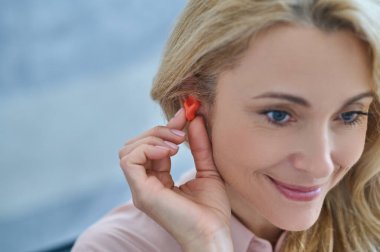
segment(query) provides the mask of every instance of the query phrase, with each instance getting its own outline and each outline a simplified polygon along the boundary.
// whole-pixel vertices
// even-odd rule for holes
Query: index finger
[[[158,126],[136,137],[129,140],[125,145],[134,143],[138,141],[143,138],[148,137],[152,135],[162,138],[164,137],[169,141],[170,141],[174,142],[178,144],[179,139],[182,143],[184,135],[179,135],[175,133],[174,135],[168,131],[164,129],[167,128],[181,131],[186,125],[186,120],[185,113],[183,108],[179,109],[176,114],[173,118],[171,118],[166,126]],[[177,138],[173,139],[173,136]]]
[[[174,117],[170,119],[167,125],[168,128],[174,129],[181,130],[185,127],[187,122],[185,114],[184,108],[182,108],[178,110]]]

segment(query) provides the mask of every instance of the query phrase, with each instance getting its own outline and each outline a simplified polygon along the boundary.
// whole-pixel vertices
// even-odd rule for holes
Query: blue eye
[[[356,112],[345,112],[347,113],[342,113],[341,116],[344,121],[344,122],[349,123],[355,120],[356,117],[358,116]]]
[[[290,118],[291,120],[291,116],[288,112],[280,110],[266,110],[259,113],[262,115],[264,115],[269,123],[276,126],[286,126],[291,123]],[[349,112],[341,113],[339,117],[339,120],[343,121],[343,124],[346,125],[350,126],[354,126],[363,122],[363,118],[364,118],[370,114],[360,111],[351,111]]]
[[[343,121],[343,122],[345,125],[349,125],[353,126],[354,125],[362,122],[362,118],[365,116],[369,116],[367,115],[369,114],[361,111],[349,111],[351,112],[346,112],[341,114],[341,116],[340,116]]]
[[[269,122],[273,123],[277,125],[281,125],[286,124],[290,117],[288,113],[284,111],[276,110],[272,110],[274,111],[266,111],[262,114],[265,114],[267,117]]]

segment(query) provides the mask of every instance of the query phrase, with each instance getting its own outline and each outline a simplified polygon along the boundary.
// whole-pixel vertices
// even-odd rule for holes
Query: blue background
[[[149,92],[153,78],[157,70],[165,42],[178,16],[185,6],[185,0],[162,0],[158,1],[138,0],[93,0],[89,1],[45,0],[0,0],[0,251],[47,251],[71,242],[86,228],[114,207],[130,199],[129,189],[119,166],[118,151],[127,140],[158,124],[166,124],[159,106],[150,100]],[[194,164],[186,146],[181,145],[179,154],[173,158],[173,169],[174,179]]]

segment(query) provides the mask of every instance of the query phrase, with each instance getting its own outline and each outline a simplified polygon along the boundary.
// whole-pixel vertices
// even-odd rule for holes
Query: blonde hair
[[[380,79],[380,20],[380,2],[375,0],[231,0],[190,0],[178,22],[168,42],[161,65],[155,79],[151,92],[152,98],[159,102],[167,118],[171,118],[181,105],[181,97],[191,94],[196,96],[202,101],[212,106],[215,96],[215,90],[218,74],[225,70],[233,67],[247,48],[251,39],[261,31],[276,24],[287,23],[313,26],[327,32],[331,32],[348,29],[368,45],[374,83],[373,90],[376,96],[371,106],[364,152],[360,159],[336,187],[331,190],[326,197],[321,213],[316,223],[308,230],[297,232],[288,232],[282,250],[291,251],[380,251],[380,105],[379,101]]]

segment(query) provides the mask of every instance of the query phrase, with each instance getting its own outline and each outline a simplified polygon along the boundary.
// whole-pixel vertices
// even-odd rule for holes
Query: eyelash
[[[363,121],[364,117],[368,117],[369,113],[364,112],[360,111],[353,111],[349,112],[346,112],[342,114],[356,114],[356,116],[354,120],[349,122],[345,122],[344,120],[344,124],[349,126],[353,126],[361,124]]]
[[[363,122],[363,118],[368,116],[370,114],[362,111],[348,111],[350,112],[345,112],[340,115],[342,115],[347,114],[345,115],[350,114],[348,115],[356,114],[356,116],[353,120],[348,122],[343,120],[344,125],[348,126],[353,127],[362,123]],[[278,126],[279,127],[283,127],[287,126],[292,122],[279,123],[268,117],[268,114],[272,112],[277,112],[284,113],[287,115],[285,116],[290,116],[290,113],[287,112],[282,110],[266,110],[259,113],[260,114],[266,116],[267,121],[272,125]]]

